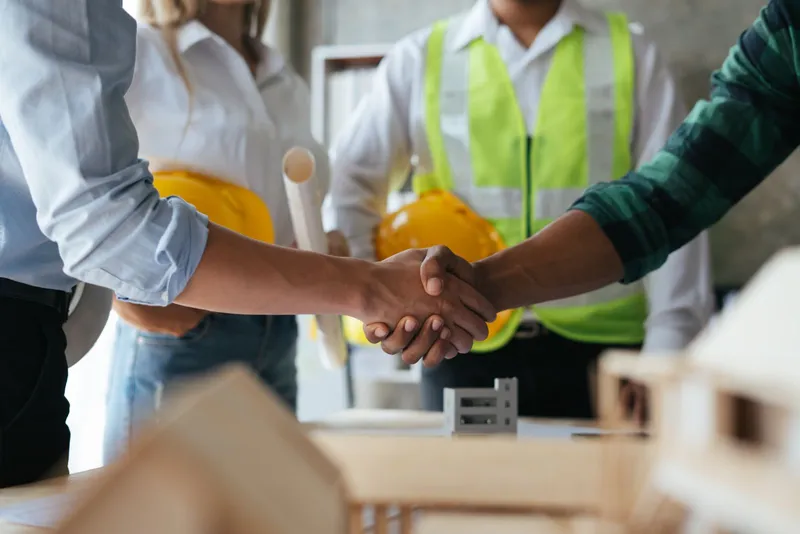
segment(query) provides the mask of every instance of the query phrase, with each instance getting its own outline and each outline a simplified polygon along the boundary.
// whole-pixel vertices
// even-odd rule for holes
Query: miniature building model
[[[82,503],[57,530],[61,534],[151,533],[190,534],[298,534],[302,533],[361,534],[370,523],[378,534],[414,532],[413,521],[423,521],[427,514],[445,511],[508,517],[508,524],[517,524],[515,517],[580,515],[590,522],[625,516],[636,484],[626,478],[640,473],[646,444],[632,442],[629,447],[594,440],[518,439],[516,435],[469,436],[459,439],[443,436],[364,436],[306,428],[296,421],[251,373],[234,367],[200,382],[167,403],[167,412],[147,436],[142,436],[130,453],[104,475]],[[614,474],[629,473],[618,491],[604,491],[607,465],[615,465]]]
[[[331,460],[309,441],[300,426],[275,397],[249,372],[233,367],[196,383],[177,396],[149,435],[143,436],[119,464],[111,466],[84,503],[70,515],[57,531],[62,534],[256,534],[260,533],[281,534],[347,534],[348,509],[344,481],[340,471]]]
[[[695,534],[728,532],[759,534],[800,533],[800,314],[795,307],[800,300],[800,248],[780,253],[763,268],[729,309],[687,349],[685,357],[649,360],[622,354],[610,355],[603,361],[606,393],[613,391],[613,379],[624,376],[650,384],[657,414],[653,425],[660,444],[647,487],[632,517],[633,523],[644,529],[659,521]],[[607,420],[615,417],[610,412],[613,402],[605,402]]]
[[[791,250],[772,261],[712,327],[683,354],[663,357],[613,353],[601,359],[599,409],[605,426],[621,426],[617,383],[623,378],[649,385],[652,410],[649,440],[614,434],[588,440],[526,439],[506,434],[461,437],[355,435],[302,426],[247,372],[234,367],[196,385],[174,403],[171,417],[164,418],[98,485],[95,492],[61,525],[60,534],[152,533],[197,534],[360,534],[366,530],[365,516],[371,515],[375,534],[469,534],[473,532],[544,534],[797,534],[800,530],[800,351],[800,315],[791,309],[800,299],[800,252]]]
[[[508,379],[496,379],[494,388],[445,388],[443,405],[447,430],[452,434],[517,433],[518,400],[517,383],[516,377]]]

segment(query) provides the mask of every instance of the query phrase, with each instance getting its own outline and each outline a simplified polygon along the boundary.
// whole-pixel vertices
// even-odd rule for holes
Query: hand
[[[164,307],[138,305],[119,301],[115,299],[113,307],[121,319],[138,329],[147,332],[171,335],[177,337],[181,337],[197,326],[200,322],[209,312],[203,310],[185,307],[175,304]]]
[[[427,318],[421,329],[418,321],[413,317],[404,317],[393,331],[386,323],[368,323],[364,328],[365,335],[371,343],[381,342],[383,350],[390,354],[402,353],[403,361],[411,365],[422,359],[426,366],[436,365],[444,358],[448,359],[465,352],[463,344],[457,345],[448,341],[451,332],[445,325],[441,315],[436,314]],[[434,247],[427,250],[415,250],[405,252],[407,260],[418,262],[422,284],[430,296],[440,296],[445,290],[445,280],[451,279],[465,294],[461,296],[474,301],[479,301],[491,305],[473,288],[476,278],[471,264],[454,254],[446,247]],[[474,338],[481,340],[486,338],[484,333],[482,338]],[[489,323],[495,319],[488,318]]]
[[[327,233],[328,251],[329,255],[341,257],[349,257],[351,254],[348,243],[343,233],[337,230],[334,230]]]

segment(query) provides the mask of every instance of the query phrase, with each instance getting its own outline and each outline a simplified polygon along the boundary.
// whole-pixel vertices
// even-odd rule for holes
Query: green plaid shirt
[[[755,23],[744,32],[719,71],[713,74],[710,101],[699,102],[682,124],[670,137],[665,147],[647,164],[619,180],[591,187],[572,207],[590,214],[601,226],[616,248],[624,264],[624,282],[632,282],[661,266],[671,252],[681,247],[704,229],[714,224],[733,206],[761,182],[800,145],[800,0],[772,0],[761,12]]]

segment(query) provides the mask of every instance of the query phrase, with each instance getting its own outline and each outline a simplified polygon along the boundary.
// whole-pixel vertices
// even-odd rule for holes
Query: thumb
[[[471,285],[473,284],[474,278],[472,265],[462,258],[453,253],[448,247],[442,246],[436,246],[427,250],[426,256],[422,263],[420,268],[422,281],[427,293],[432,296],[438,296],[443,290],[445,275],[452,274]]]

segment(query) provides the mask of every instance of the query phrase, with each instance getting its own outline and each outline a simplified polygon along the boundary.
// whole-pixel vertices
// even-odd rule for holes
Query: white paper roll
[[[324,254],[328,253],[327,239],[322,222],[322,201],[316,176],[316,167],[314,157],[310,151],[301,147],[294,147],[285,153],[283,161],[283,174],[296,240],[300,249]],[[332,369],[344,366],[347,358],[347,348],[340,317],[333,315],[317,316],[315,317],[319,328],[323,362]]]

